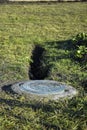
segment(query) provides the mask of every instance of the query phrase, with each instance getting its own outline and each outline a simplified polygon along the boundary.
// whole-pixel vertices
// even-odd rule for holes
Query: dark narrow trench
[[[29,78],[32,80],[40,80],[45,78],[46,76],[47,78],[48,72],[48,67],[44,67],[43,64],[43,54],[45,53],[45,49],[40,46],[41,45],[36,45],[32,53],[32,57],[31,58],[33,62],[30,64],[29,74]]]

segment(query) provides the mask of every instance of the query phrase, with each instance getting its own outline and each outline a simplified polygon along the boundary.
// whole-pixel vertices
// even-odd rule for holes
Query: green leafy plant
[[[86,62],[87,60],[87,34],[85,33],[79,33],[81,34],[77,34],[72,40],[73,48],[74,49],[73,52],[74,57],[80,61],[82,61]]]
[[[87,59],[87,47],[83,46],[78,46],[78,48],[76,52],[76,56],[80,58],[85,58],[86,61]]]
[[[72,38],[72,42],[75,48],[76,47],[77,47],[81,45],[87,46],[87,34],[85,33],[80,33],[78,34]]]

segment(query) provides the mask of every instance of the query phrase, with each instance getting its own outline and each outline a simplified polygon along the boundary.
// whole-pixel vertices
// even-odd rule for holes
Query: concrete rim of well
[[[14,92],[20,95],[23,95],[28,97],[29,98],[34,99],[38,99],[36,100],[40,99],[55,100],[57,100],[67,98],[72,98],[73,97],[77,94],[77,90],[75,88],[64,83],[59,82],[50,80],[30,80],[31,81],[25,81],[17,83],[12,85],[11,88]],[[50,94],[46,95],[34,94],[31,93],[26,91],[22,91],[20,88],[21,84],[25,84],[27,82],[31,83],[32,82],[36,83],[34,82],[38,83],[36,82],[42,82],[43,81],[44,83],[47,82],[52,82],[57,83],[62,85],[66,85],[68,89],[68,92],[67,89],[62,92],[63,93]]]

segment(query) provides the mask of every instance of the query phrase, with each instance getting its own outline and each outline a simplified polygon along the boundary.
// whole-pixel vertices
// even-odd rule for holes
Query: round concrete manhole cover
[[[31,95],[35,96],[46,97],[50,98],[49,97],[53,99],[57,99],[61,97],[70,97],[74,96],[77,92],[76,89],[70,86],[68,86],[65,84],[60,83],[55,81],[47,80],[34,80],[32,81],[27,81],[18,83],[11,86],[11,89],[15,92],[21,94]]]

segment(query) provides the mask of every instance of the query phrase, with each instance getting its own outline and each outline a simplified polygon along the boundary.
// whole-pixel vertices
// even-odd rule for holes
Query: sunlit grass
[[[34,45],[39,44],[44,47],[46,51],[43,56],[43,66],[49,66],[49,73],[47,79],[55,80],[59,81],[64,82],[73,86],[78,90],[78,95],[72,99],[60,101],[51,101],[47,102],[43,100],[38,102],[39,101],[32,101],[28,99],[24,96],[12,95],[14,94],[4,92],[0,92],[0,130],[59,130],[86,130],[87,126],[87,99],[86,92],[83,87],[82,81],[87,81],[86,78],[87,78],[86,67],[80,64],[76,61],[70,57],[70,51],[68,47],[68,40],[74,36],[78,33],[82,32],[86,32],[87,20],[87,3],[60,3],[56,4],[39,4],[41,5],[35,4],[31,5],[27,4],[5,4],[0,5],[0,86],[13,82],[21,80],[28,80],[29,78],[28,72],[30,67],[30,63],[33,62],[31,58],[32,52]]]

